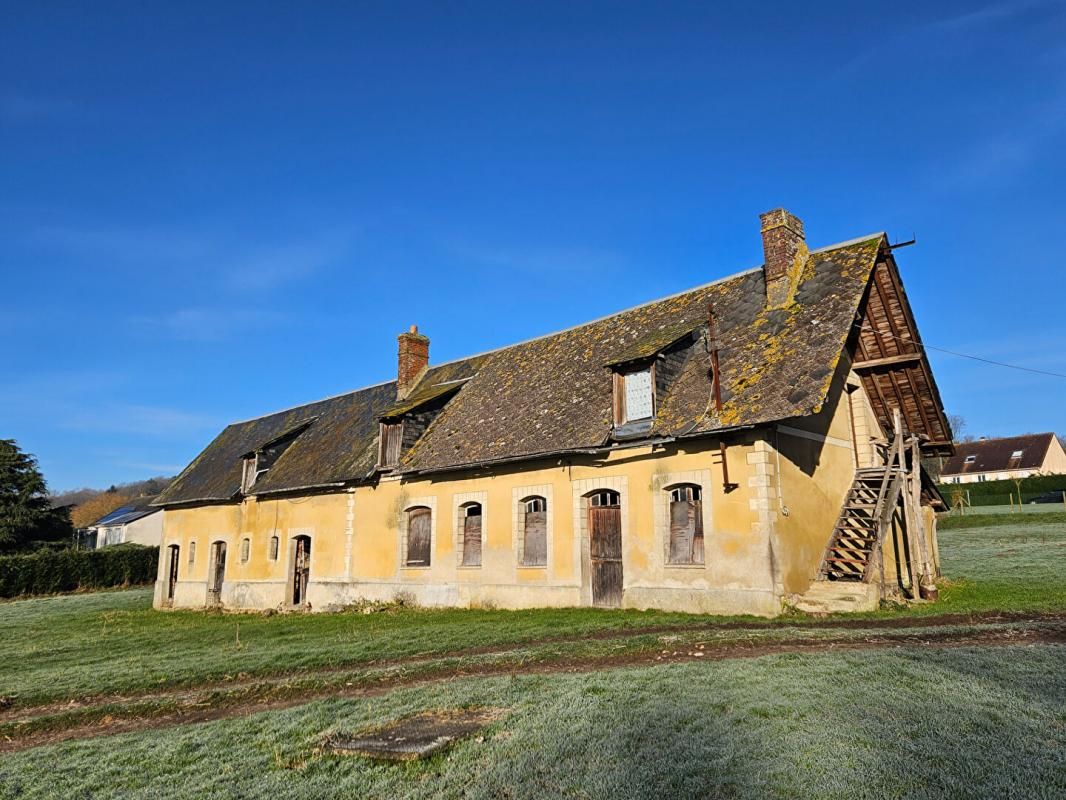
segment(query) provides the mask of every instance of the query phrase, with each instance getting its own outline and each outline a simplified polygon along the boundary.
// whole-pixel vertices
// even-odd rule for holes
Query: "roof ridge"
[[[593,325],[618,316],[711,287],[761,270],[764,266],[760,264],[696,286],[653,299],[580,323],[565,328],[535,336],[509,344],[442,362],[429,365],[429,371],[439,368],[486,356]],[[231,422],[227,427],[244,424],[309,406],[347,396],[395,382],[395,378],[366,386],[241,420]],[[812,254],[827,252],[885,236],[885,232],[881,231],[825,246],[808,251]]]

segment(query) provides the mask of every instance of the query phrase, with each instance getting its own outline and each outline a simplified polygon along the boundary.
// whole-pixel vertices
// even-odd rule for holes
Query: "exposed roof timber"
[[[905,354],[854,362],[853,367],[858,370],[900,365],[913,364],[921,361],[922,357],[920,353]]]
[[[891,253],[882,251],[860,314],[853,367],[860,375],[881,424],[890,427],[894,408],[899,408],[909,429],[923,435],[923,448],[926,452],[951,453],[950,431],[914,318],[898,275],[898,271]]]

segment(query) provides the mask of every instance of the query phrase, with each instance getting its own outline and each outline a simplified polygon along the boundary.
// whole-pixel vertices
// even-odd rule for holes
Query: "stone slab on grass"
[[[403,761],[427,758],[449,747],[459,739],[481,730],[504,714],[504,710],[497,708],[476,708],[432,711],[420,713],[359,734],[336,734],[327,740],[325,748],[336,754],[362,756],[376,760]]]

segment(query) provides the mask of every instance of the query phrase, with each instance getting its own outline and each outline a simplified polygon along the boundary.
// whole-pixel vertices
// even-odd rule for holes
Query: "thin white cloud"
[[[126,270],[133,268],[143,271],[165,269],[170,275],[190,277],[202,286],[206,281],[226,290],[267,290],[302,281],[342,260],[350,250],[354,231],[324,231],[290,241],[249,243],[231,235],[220,236],[210,232],[151,227],[86,227],[54,225],[40,227],[31,232],[30,241],[33,245],[59,251],[78,259],[90,259],[105,265],[111,264]]]
[[[239,258],[223,270],[228,286],[237,289],[265,290],[301,280],[339,261],[349,249],[350,237],[345,235],[328,235],[312,241],[259,248],[249,256]]]
[[[6,94],[0,97],[0,121],[11,124],[26,124],[68,118],[78,113],[79,108],[77,104],[72,101],[63,99],[39,97],[32,97],[20,94]]]
[[[868,66],[883,60],[894,62],[920,45],[930,47],[940,55],[951,49],[954,53],[958,48],[969,49],[979,46],[981,34],[1002,34],[1001,26],[1034,10],[1061,5],[1061,0],[1013,0],[992,4],[976,10],[945,17],[937,17],[902,29],[894,33],[871,38],[869,46],[837,70],[835,77],[844,79],[855,77]]]
[[[566,247],[510,246],[459,244],[448,248],[457,260],[479,267],[499,269],[526,274],[551,273],[561,274],[572,273],[598,273],[623,267],[625,263],[621,255],[610,250],[578,246]]]
[[[171,464],[151,463],[122,461],[118,462],[118,466],[134,469],[143,470],[160,475],[167,475],[176,474],[182,470],[187,465],[181,464]]]
[[[63,428],[84,432],[136,434],[140,436],[166,438],[198,433],[218,428],[218,422],[215,417],[173,408],[134,404],[105,403],[97,406],[70,410],[59,418],[58,423]]]
[[[236,339],[252,330],[259,330],[268,326],[281,324],[288,318],[288,314],[264,309],[217,307],[190,307],[134,316],[129,320],[132,325],[148,334],[188,342],[218,342]]]
[[[955,160],[946,163],[937,176],[937,182],[941,188],[957,189],[974,187],[1007,179],[1034,165],[1048,148],[1059,148],[1066,133],[1066,90],[1059,86],[1058,93],[1046,102],[1014,115],[1007,126],[963,148]]]

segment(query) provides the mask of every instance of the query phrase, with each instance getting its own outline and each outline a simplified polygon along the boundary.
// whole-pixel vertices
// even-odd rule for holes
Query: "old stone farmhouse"
[[[939,498],[920,472],[920,455],[950,455],[952,438],[888,239],[880,233],[809,251],[800,220],[780,208],[761,216],[765,265],[577,327],[450,363],[432,364],[429,339],[414,329],[400,335],[396,380],[226,427],[159,497],[164,523],[156,607],[325,610],[362,600],[406,599],[425,605],[523,607],[592,605],[774,615],[787,606],[870,608],[883,597],[934,596],[937,568],[934,505]]]

